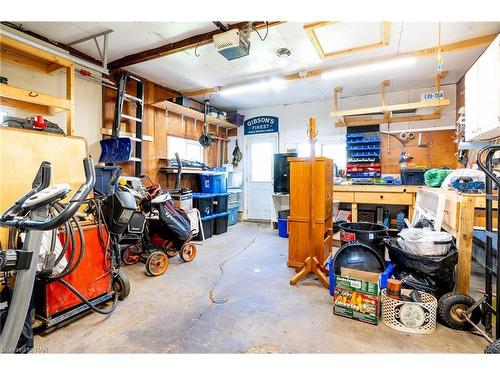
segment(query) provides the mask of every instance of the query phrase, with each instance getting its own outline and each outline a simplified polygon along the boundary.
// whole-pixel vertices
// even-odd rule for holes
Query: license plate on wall
[[[444,99],[444,91],[442,90],[439,91],[422,93],[421,96],[421,101],[440,100]]]

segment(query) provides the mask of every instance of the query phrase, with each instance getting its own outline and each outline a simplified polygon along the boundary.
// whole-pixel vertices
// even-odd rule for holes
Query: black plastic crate
[[[213,234],[218,235],[222,234],[227,232],[228,226],[228,222],[229,212],[224,212],[226,213],[222,213],[215,215],[214,224]]]
[[[193,207],[198,209],[202,218],[208,216],[212,215],[214,212],[214,200],[215,194],[201,193],[192,193],[193,201]]]
[[[223,193],[221,194],[216,194],[213,201],[214,206],[213,209],[213,213],[215,214],[224,213],[228,211],[228,203],[229,193]]]
[[[213,215],[211,216],[203,217],[201,220],[204,234],[205,238],[205,240],[211,238],[213,234],[215,217]],[[202,241],[203,239],[201,229],[195,238],[194,236],[194,241]]]
[[[424,178],[424,174],[427,170],[428,169],[418,168],[415,168],[411,169],[406,169],[402,171],[401,172],[401,181],[403,185],[425,185]]]

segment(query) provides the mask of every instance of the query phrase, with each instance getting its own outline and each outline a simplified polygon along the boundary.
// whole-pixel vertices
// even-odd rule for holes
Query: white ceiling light
[[[275,78],[269,80],[261,81],[245,85],[237,86],[226,88],[220,88],[219,94],[223,96],[228,96],[240,94],[250,92],[254,92],[270,90],[278,91],[284,88],[287,80],[280,78]]]
[[[418,59],[415,57],[407,57],[405,58],[399,58],[370,64],[354,66],[353,67],[337,69],[324,72],[321,76],[322,79],[330,79],[335,78],[355,75],[375,72],[378,71],[388,70],[397,68],[402,67],[414,65]]]

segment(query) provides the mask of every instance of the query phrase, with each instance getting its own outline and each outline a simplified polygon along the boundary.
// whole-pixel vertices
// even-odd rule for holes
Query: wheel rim
[[[184,260],[188,262],[193,260],[196,255],[196,248],[194,244],[185,244],[182,250],[182,257]]]
[[[114,285],[114,289],[117,295],[121,295],[122,290],[121,283],[116,280],[115,279]]]
[[[140,259],[140,253],[139,251],[136,253],[132,251],[130,246],[123,251],[122,258],[123,262],[127,265],[132,265],[137,263]]]
[[[148,269],[151,274],[155,275],[159,275],[165,272],[168,266],[168,259],[165,254],[161,253],[156,253],[158,254],[153,254],[151,255],[149,260],[148,261]]]
[[[456,321],[460,322],[464,322],[467,320],[463,317],[462,313],[463,315],[468,309],[468,307],[466,305],[462,304],[457,304],[453,306],[450,311],[450,316]]]

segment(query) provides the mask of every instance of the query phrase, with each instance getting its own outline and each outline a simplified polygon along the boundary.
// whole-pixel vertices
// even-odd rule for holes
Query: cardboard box
[[[181,209],[187,212],[191,210],[193,207],[193,200],[192,195],[191,193],[187,194],[178,194],[172,193],[171,196],[174,202],[174,207],[180,209]]]
[[[380,274],[356,270],[342,267],[340,276],[335,276],[335,284],[333,297],[334,303],[333,310],[334,314],[372,324],[377,325],[379,320],[380,302],[380,289],[379,284]]]

